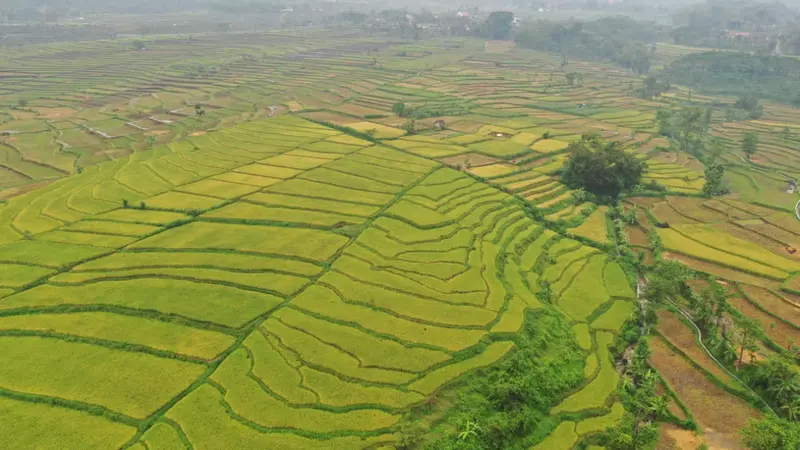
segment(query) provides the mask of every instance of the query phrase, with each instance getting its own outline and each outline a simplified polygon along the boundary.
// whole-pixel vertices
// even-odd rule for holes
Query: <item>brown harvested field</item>
[[[637,226],[627,226],[626,231],[630,244],[635,246],[646,247],[650,247],[651,242],[648,235],[641,227]]]
[[[730,280],[763,287],[775,290],[780,289],[781,282],[760,277],[719,265],[680,254],[665,252],[663,255],[664,258],[678,261],[698,271],[713,275],[719,278]]]
[[[765,221],[774,225],[782,229],[792,233],[800,238],[800,222],[794,217],[792,217],[792,214],[784,213],[778,213],[770,216],[764,217]]]
[[[651,211],[660,222],[665,222],[671,225],[684,224],[694,224],[698,222],[681,214],[666,201],[662,201],[653,205]]]
[[[747,203],[741,202],[735,199],[733,195],[722,199],[720,201],[725,204],[735,209],[745,211],[753,216],[760,217],[764,217],[774,215],[775,211],[771,209],[756,205]]]
[[[468,161],[473,168],[500,162],[502,161],[499,159],[476,153],[468,153],[439,159],[441,163],[452,166],[459,165],[464,166]]]
[[[680,355],[676,353],[659,337],[650,338],[651,362],[692,413],[705,434],[707,445],[712,449],[721,449],[744,450],[739,438],[738,433],[751,418],[756,418],[761,414],[743,400],[730,394],[712,382]],[[691,449],[697,447],[682,447]]]
[[[461,132],[466,133],[473,133],[479,130],[485,123],[468,120],[460,120],[448,125],[448,128]]]
[[[696,341],[694,330],[682,322],[677,315],[669,311],[663,310],[658,313],[659,319],[657,329],[669,342],[680,350],[690,358],[697,364],[723,382],[730,385],[735,382],[724,370],[717,365],[705,351],[700,348]]]
[[[776,316],[793,324],[800,328],[800,306],[784,298],[780,295],[765,289],[754,286],[740,285],[740,289],[750,298],[772,313]]]
[[[634,253],[638,256],[640,252],[645,254],[645,258],[644,260],[646,265],[651,265],[655,264],[656,260],[655,256],[652,250],[648,248],[638,247],[633,247],[632,249]]]
[[[708,208],[703,205],[704,199],[689,197],[683,197],[677,196],[669,198],[668,202],[670,206],[684,216],[700,222],[709,223],[724,222],[728,221],[728,216],[712,209]]]
[[[742,225],[743,227],[774,239],[786,245],[790,245],[800,249],[800,236],[783,229],[777,226],[762,221],[760,223],[746,224]]]
[[[703,205],[708,209],[710,209],[726,216],[730,220],[744,220],[757,218],[758,216],[727,203],[723,202],[724,201],[713,199],[715,200],[706,200]]]
[[[720,230],[738,238],[751,241],[768,250],[782,257],[800,260],[800,252],[791,253],[786,244],[775,239],[733,224],[714,225],[720,229]]]
[[[667,407],[670,413],[676,417],[682,420],[686,419],[686,415],[683,410],[680,406],[674,399],[675,398],[671,398]],[[661,396],[668,395],[666,387],[661,383],[657,383],[655,391],[656,395]]]
[[[626,201],[639,206],[643,207],[648,208],[656,204],[664,201],[664,199],[656,197],[634,197],[626,199]]]
[[[766,335],[776,343],[785,348],[792,344],[800,343],[800,329],[795,328],[776,318],[764,312],[752,304],[741,296],[736,296],[729,299],[730,305],[737,309],[743,315],[757,321]]]

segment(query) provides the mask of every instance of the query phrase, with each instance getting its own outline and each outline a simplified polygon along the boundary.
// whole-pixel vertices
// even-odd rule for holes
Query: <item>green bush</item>
[[[515,341],[516,347],[511,354],[499,363],[472,376],[458,392],[450,391],[442,395],[455,397],[454,404],[443,419],[430,431],[433,437],[424,448],[440,450],[454,450],[528,448],[532,443],[540,441],[554,429],[557,424],[546,412],[567,392],[575,388],[583,379],[584,357],[580,351],[571,328],[561,314],[545,309],[528,313],[525,325]]]

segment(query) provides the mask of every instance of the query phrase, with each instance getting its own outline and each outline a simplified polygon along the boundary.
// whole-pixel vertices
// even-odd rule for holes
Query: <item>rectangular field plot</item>
[[[290,168],[271,166],[258,163],[253,164],[235,169],[233,173],[238,173],[276,179],[286,179],[291,178],[303,172],[303,171]]]
[[[131,248],[150,249],[164,249],[223,250],[282,255],[319,261],[327,261],[348,241],[347,237],[320,230],[265,226],[195,222],[176,228],[171,229],[137,243]]]
[[[67,408],[39,403],[20,401],[0,396],[0,414],[4,419],[0,424],[0,432],[4,437],[4,445],[8,448],[68,449],[119,448],[135,435],[136,428],[108,420],[99,416]]]
[[[143,418],[150,414],[189,385],[205,370],[204,366],[171,359],[161,358],[142,353],[130,352],[81,343],[72,343],[55,339],[36,337],[12,337],[0,337],[0,343],[4,350],[0,356],[0,386],[16,391],[74,400],[101,406],[139,418]],[[37,358],[29,358],[32,353]]]
[[[291,195],[304,196],[312,198],[319,198],[329,200],[338,200],[364,204],[381,206],[391,201],[394,197],[389,194],[352,189],[303,179],[293,179],[277,185],[266,188],[265,192]]]
[[[207,284],[218,284],[231,286],[243,289],[251,289],[268,293],[278,296],[286,296],[294,294],[309,281],[305,278],[286,274],[269,272],[253,273],[245,273],[223,270],[204,268],[136,268],[106,272],[95,272],[87,271],[62,273],[50,279],[51,284],[60,285],[78,285],[106,280],[131,279],[164,278],[184,280]]]
[[[263,164],[271,166],[302,170],[306,170],[320,166],[329,162],[329,159],[295,155],[283,154],[259,161],[259,164]]]
[[[94,233],[138,237],[153,233],[161,229],[160,227],[144,224],[122,223],[98,220],[83,220],[61,228],[65,231],[80,231]]]
[[[9,288],[20,288],[46,276],[53,274],[55,271],[51,269],[19,264],[0,263],[0,273],[2,273],[2,277],[0,277],[0,287]]]
[[[405,135],[405,131],[372,122],[358,122],[356,123],[348,123],[346,126],[360,132],[371,133],[378,139],[389,138],[394,138]]]
[[[371,193],[388,194],[394,194],[401,190],[402,186],[395,185],[357,174],[353,174],[330,169],[326,166],[303,174],[298,177],[299,179],[311,181],[345,189],[350,189],[364,192],[365,196]]]
[[[685,254],[689,256],[719,264],[732,268],[779,280],[785,280],[789,275],[786,271],[777,269],[740,256],[713,248],[691,239],[687,237],[683,234],[673,229],[657,229],[658,233],[661,238],[666,249]]]
[[[111,250],[82,245],[37,241],[23,240],[0,246],[0,263],[10,263],[29,264],[56,268],[86,260],[110,252]]]
[[[200,210],[204,210],[218,205],[222,203],[222,199],[174,191],[172,191],[144,200],[147,207],[162,209],[181,211]]]
[[[117,248],[126,246],[138,240],[140,237],[134,237],[103,234],[96,234],[84,232],[79,232],[61,231],[57,230],[36,236],[36,240],[51,242],[91,246],[109,248]]]
[[[94,338],[144,346],[163,351],[211,360],[235,342],[232,336],[206,330],[156,320],[103,312],[79,312],[63,314],[36,314],[0,317],[0,330],[21,330],[63,334],[88,338]]]
[[[258,192],[244,198],[245,201],[262,205],[281,206],[300,208],[307,210],[329,212],[365,217],[371,216],[375,214],[379,211],[379,207],[346,202],[318,199],[314,199],[306,197],[263,192]]]
[[[206,179],[186,185],[180,186],[176,189],[183,192],[208,196],[224,199],[230,199],[240,197],[257,191],[260,187],[211,179]]]
[[[202,216],[206,218],[243,220],[251,222],[294,223],[329,227],[348,224],[352,225],[362,223],[365,219],[360,217],[324,212],[274,206],[265,206],[244,202],[238,202]]]
[[[116,253],[80,265],[72,269],[72,273],[84,271],[108,271],[145,268],[188,267],[226,269],[241,273],[249,273],[272,272],[293,274],[309,277],[319,274],[323,267],[306,262],[281,258],[277,258],[255,255],[232,253],[206,252],[141,252],[137,251]]]
[[[130,208],[125,208],[112,211],[96,216],[97,219],[121,222],[139,223],[153,225],[165,225],[188,218],[186,215],[178,213],[162,211],[145,210]]]
[[[243,326],[255,317],[269,311],[282,302],[281,297],[219,285],[200,283],[182,280],[152,278],[148,279],[97,282],[78,286],[58,286],[44,285],[4,298],[0,306],[0,310],[12,310],[69,305],[73,306],[92,305],[99,305],[113,310],[117,308],[133,312],[143,311],[166,317],[173,315],[204,322],[214,323],[234,328]]]
[[[212,177],[211,179],[252,186],[263,188],[275,184],[279,183],[283,180],[277,178],[273,178],[251,174],[235,172],[228,172]]]

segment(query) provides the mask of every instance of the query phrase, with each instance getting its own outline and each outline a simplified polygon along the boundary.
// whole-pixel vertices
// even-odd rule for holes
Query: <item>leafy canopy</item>
[[[506,40],[510,38],[511,34],[512,23],[514,19],[513,13],[506,11],[492,11],[488,17],[485,24],[487,34],[490,39],[501,40]]]
[[[571,155],[563,169],[562,180],[571,188],[582,188],[599,196],[615,198],[622,192],[640,183],[641,178],[646,168],[645,164],[633,155],[624,151],[618,142],[605,142],[595,135],[583,135],[581,140],[570,144],[569,148]]]

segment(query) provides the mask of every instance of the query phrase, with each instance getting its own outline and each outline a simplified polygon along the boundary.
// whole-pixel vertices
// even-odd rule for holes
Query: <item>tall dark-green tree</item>
[[[719,164],[711,164],[705,167],[705,183],[703,187],[703,194],[708,197],[711,197],[727,193],[728,189],[723,185],[723,181],[725,170],[723,166]]]
[[[487,36],[491,39],[500,40],[506,40],[510,38],[512,25],[514,17],[513,13],[506,11],[492,11],[488,17],[485,24]]]
[[[758,134],[754,132],[746,132],[743,137],[742,144],[742,149],[748,160],[757,152],[758,146]]]
[[[571,155],[563,169],[562,180],[570,187],[575,189],[582,188],[599,196],[615,198],[622,192],[638,184],[646,168],[644,164],[632,154],[624,151],[618,142],[605,142],[595,135],[584,135],[581,140],[570,144],[569,148]]]

